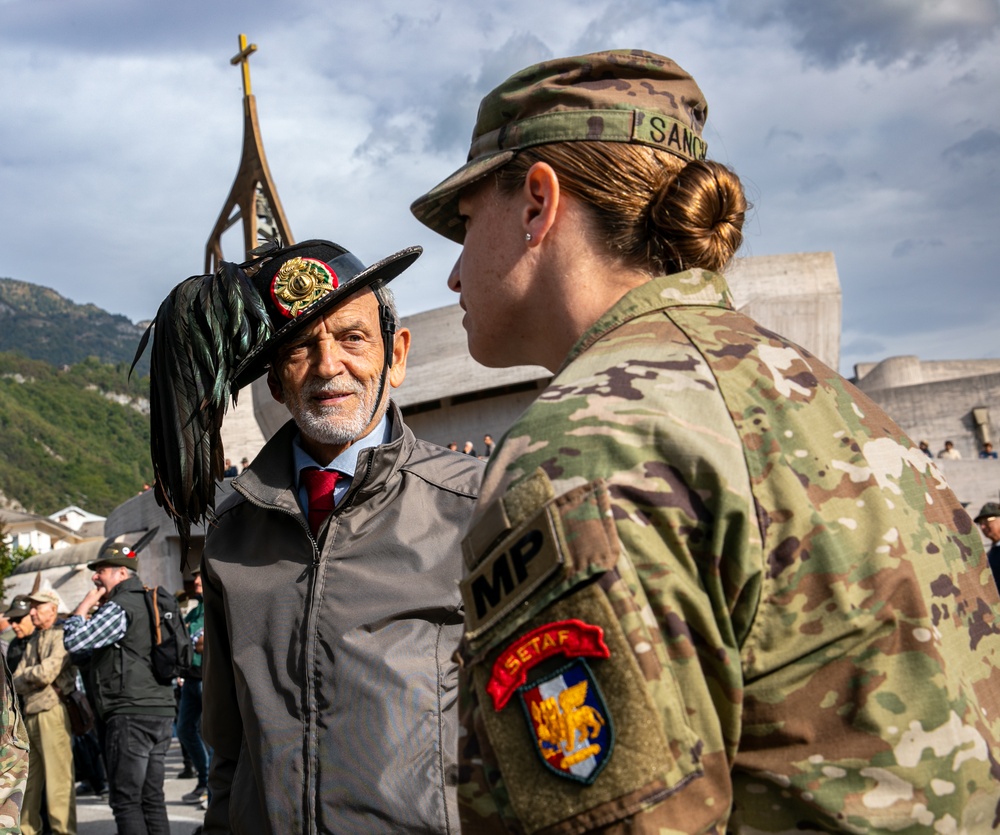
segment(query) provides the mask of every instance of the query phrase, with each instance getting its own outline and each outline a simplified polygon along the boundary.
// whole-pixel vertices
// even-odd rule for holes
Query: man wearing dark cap
[[[219,508],[208,530],[201,563],[205,605],[204,736],[213,750],[205,833],[457,832],[455,781],[457,667],[452,657],[461,632],[459,539],[474,506],[483,464],[415,438],[387,395],[404,380],[411,333],[398,325],[395,304],[385,285],[414,261],[420,249],[405,250],[367,268],[343,248],[325,241],[311,241],[283,249],[271,248],[244,265],[223,264],[216,276],[198,277],[175,289],[156,319],[151,379],[154,393],[164,389],[152,422],[170,432],[152,451],[164,506],[185,509],[188,522],[212,502],[212,462],[224,460],[214,437],[217,411],[200,406],[216,387],[233,392],[266,372],[270,393],[292,416],[232,484],[233,493]],[[201,298],[216,291],[228,298],[242,292],[246,330],[255,331],[261,310],[266,316],[256,334],[207,366],[186,370],[185,323],[207,321]],[[208,428],[209,448],[191,469],[177,473],[185,458],[164,448],[183,444],[184,414]],[[225,316],[214,319],[210,334],[236,333]],[[186,384],[204,372],[205,388]]]
[[[22,831],[27,835],[43,832],[41,809],[44,789],[50,829],[58,835],[76,835],[76,806],[71,727],[68,712],[59,695],[74,690],[76,671],[63,644],[63,628],[55,623],[62,600],[54,590],[44,589],[28,595],[29,615],[35,630],[13,675],[14,689],[22,696],[30,747],[30,764],[22,814]]]
[[[16,669],[22,657],[28,641],[34,630],[34,626],[28,616],[30,611],[31,605],[26,595],[17,595],[13,600],[9,608],[4,612],[4,616],[10,623],[15,635],[7,649],[7,660],[8,666],[11,671]]]
[[[992,542],[992,546],[988,552],[987,557],[996,583],[1000,588],[1000,503],[994,502],[987,502],[980,510],[974,521],[980,528],[983,534]]]
[[[105,724],[105,757],[109,788],[109,798],[119,835],[138,835],[169,832],[163,789],[165,755],[171,740],[175,706],[172,686],[157,683],[150,662],[152,639],[150,618],[145,600],[143,584],[139,578],[137,550],[117,538],[105,541],[96,560],[88,564],[94,585],[64,624],[64,644],[73,655],[91,653],[88,693],[94,708]]]

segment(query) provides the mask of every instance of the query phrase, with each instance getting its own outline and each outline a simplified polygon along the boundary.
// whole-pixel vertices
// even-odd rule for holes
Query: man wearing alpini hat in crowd
[[[41,806],[44,792],[51,831],[57,835],[76,834],[76,809],[71,727],[68,712],[60,698],[60,692],[67,693],[75,688],[76,671],[63,644],[63,628],[55,623],[63,601],[53,589],[42,589],[27,596],[29,615],[34,629],[13,677],[14,688],[22,697],[30,747],[29,770],[22,811],[22,831],[28,835],[42,832]]]
[[[204,833],[456,832],[457,666],[452,656],[462,630],[460,533],[469,520],[480,483],[482,463],[415,438],[388,394],[404,380],[411,333],[400,326],[388,283],[417,259],[419,248],[404,250],[368,267],[336,243],[314,240],[283,248],[263,247],[244,265],[223,263],[217,275],[191,278],[173,291],[155,321],[151,375],[157,496],[186,523],[210,518],[202,558],[206,639],[203,678],[205,740],[213,749]],[[233,493],[213,514],[213,490],[223,457],[216,433],[227,396],[265,373],[272,397],[287,407],[291,417],[232,483]],[[204,362],[202,347],[214,344],[226,347]]]
[[[63,625],[65,648],[74,655],[91,653],[87,686],[89,699],[105,726],[104,742],[110,802],[119,835],[138,835],[169,832],[163,788],[165,757],[171,740],[175,706],[172,686],[160,684],[154,676],[150,660],[153,638],[143,585],[138,576],[139,561],[137,551],[142,545],[128,546],[121,537],[105,541],[96,559],[88,564],[94,585]]]

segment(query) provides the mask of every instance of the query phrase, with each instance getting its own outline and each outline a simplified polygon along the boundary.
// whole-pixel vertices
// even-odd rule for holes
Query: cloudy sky
[[[710,104],[708,131],[709,155],[738,171],[755,206],[742,255],[832,250],[839,268],[844,306],[841,372],[851,374],[854,362],[907,353],[930,359],[999,357],[1000,307],[1000,0],[509,0],[502,4],[431,0],[373,0],[350,4],[325,0],[170,0],[0,0],[0,276],[31,281],[136,320],[149,318],[173,284],[202,270],[205,243],[235,176],[242,142],[241,75],[230,63],[241,31],[260,47],[250,66],[268,161],[295,238],[330,237],[370,262],[404,246],[422,244],[426,255],[394,285],[404,314],[455,302],[444,281],[459,248],[421,227],[407,211],[410,202],[464,161],[479,99],[509,74],[541,59],[604,49],[640,47],[670,56],[696,77]],[[238,247],[227,238],[226,258],[239,260]]]

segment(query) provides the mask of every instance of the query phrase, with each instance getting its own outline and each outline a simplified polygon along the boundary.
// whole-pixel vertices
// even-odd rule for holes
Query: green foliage
[[[34,555],[35,551],[31,548],[22,546],[12,547],[11,543],[7,542],[7,530],[0,524],[0,598],[4,597],[4,585],[6,578],[10,576],[18,565],[29,557]]]
[[[32,512],[47,515],[72,503],[103,516],[151,481],[152,469],[149,460],[149,415],[110,399],[107,395],[128,396],[135,402],[148,398],[149,377],[127,380],[128,363],[106,364],[92,356],[61,370],[39,360],[0,352],[0,434],[5,452],[0,458],[0,492],[19,501]]]
[[[26,282],[0,277],[0,351],[15,351],[26,357],[43,360],[57,367],[85,362],[88,357],[95,357],[104,363],[119,364],[131,362],[144,328],[133,323],[125,316],[109,313],[92,304],[78,305],[50,289]],[[137,368],[140,374],[148,373],[148,358],[144,357]]]

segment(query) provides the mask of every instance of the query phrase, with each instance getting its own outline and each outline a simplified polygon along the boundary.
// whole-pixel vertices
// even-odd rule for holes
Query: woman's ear
[[[526,238],[528,246],[537,245],[545,238],[555,221],[560,199],[560,187],[558,177],[555,171],[547,162],[536,162],[528,169],[522,189],[525,204],[522,215],[524,232],[531,237]]]

